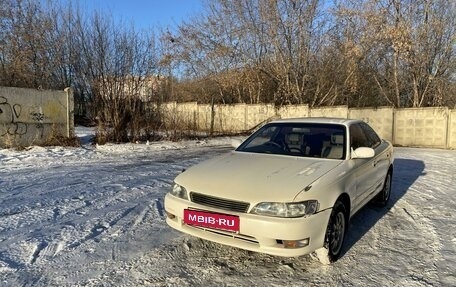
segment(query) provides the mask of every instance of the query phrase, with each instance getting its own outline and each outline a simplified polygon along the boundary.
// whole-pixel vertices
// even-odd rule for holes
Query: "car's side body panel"
[[[366,160],[362,159],[356,159],[352,161],[358,162],[359,166],[355,166],[356,180],[356,196],[353,200],[353,206],[351,211],[351,215],[355,213],[375,197],[375,195],[379,193],[383,187],[384,180],[389,168],[392,163],[392,150],[389,144],[385,142],[375,149],[376,153],[375,158]]]

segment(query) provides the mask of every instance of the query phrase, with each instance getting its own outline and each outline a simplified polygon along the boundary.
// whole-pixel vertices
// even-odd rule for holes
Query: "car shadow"
[[[383,216],[387,214],[392,207],[407,193],[409,189],[420,176],[425,175],[424,171],[425,167],[424,161],[408,159],[399,159],[394,159],[394,168],[392,184],[392,190],[390,200],[386,207],[380,207],[373,204],[369,204],[364,207],[356,214],[351,219],[347,236],[345,239],[344,248],[341,255],[342,256],[366,234]]]

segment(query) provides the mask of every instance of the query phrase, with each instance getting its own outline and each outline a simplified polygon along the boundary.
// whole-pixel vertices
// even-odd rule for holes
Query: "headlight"
[[[175,183],[174,183],[173,187],[170,193],[171,194],[175,196],[183,199],[188,200],[188,197],[187,192],[185,188]]]
[[[257,204],[251,211],[251,213],[261,215],[277,217],[292,218],[301,217],[313,214],[318,211],[319,204],[317,200],[310,200],[301,202],[285,203],[265,202]]]

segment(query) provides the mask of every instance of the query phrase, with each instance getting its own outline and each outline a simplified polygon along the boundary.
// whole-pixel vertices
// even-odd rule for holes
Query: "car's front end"
[[[165,197],[165,207],[168,225],[180,231],[208,240],[253,251],[288,257],[292,257],[307,254],[323,246],[325,232],[331,211],[327,206],[320,206],[315,188],[310,192],[303,191],[307,185],[317,180],[339,165],[341,161],[327,160],[323,162],[313,158],[292,158],[282,155],[247,154],[239,152],[233,152],[224,156],[204,162],[187,170],[176,178],[173,188]],[[309,196],[299,196],[299,201],[296,201],[297,195],[303,193]]]
[[[300,207],[290,207],[298,210],[294,216],[290,211],[292,217],[283,217],[287,214],[275,214],[265,206],[271,203],[263,203],[263,207],[257,205],[253,206],[249,203],[213,197],[208,195],[190,193],[187,198],[181,198],[171,193],[166,194],[165,203],[168,225],[180,231],[208,240],[248,250],[280,256],[291,257],[307,254],[321,247],[324,240],[325,230],[331,211],[330,209],[320,210],[317,201],[302,202]],[[273,211],[284,207],[273,207]],[[261,215],[262,212],[268,215]],[[276,203],[282,205],[286,203]]]

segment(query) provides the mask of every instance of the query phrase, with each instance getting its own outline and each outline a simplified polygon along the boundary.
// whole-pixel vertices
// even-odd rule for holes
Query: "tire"
[[[382,207],[386,206],[387,205],[391,195],[392,179],[392,172],[390,171],[389,170],[385,178],[384,185],[382,189],[378,195],[375,198],[374,202],[378,205]]]
[[[348,225],[348,217],[346,208],[341,201],[337,201],[334,206],[328,223],[325,240],[325,247],[323,248],[327,250],[327,256],[330,262],[335,262],[340,257],[343,247],[343,245]]]

